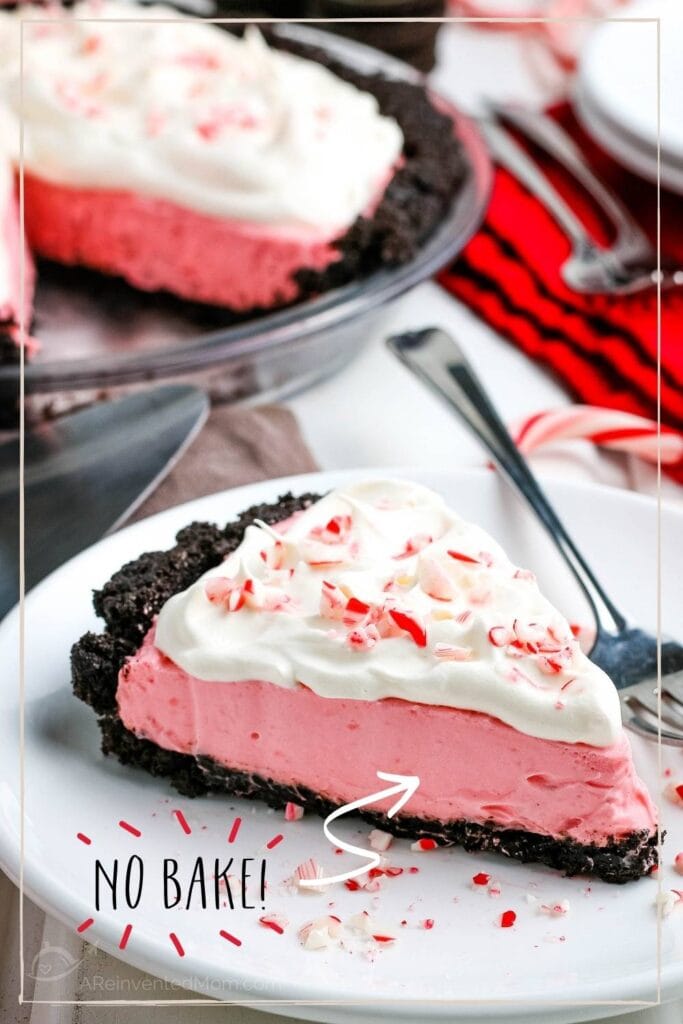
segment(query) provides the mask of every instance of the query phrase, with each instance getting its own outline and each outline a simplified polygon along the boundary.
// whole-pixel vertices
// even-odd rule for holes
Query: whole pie
[[[325,51],[272,32],[267,38],[252,25],[240,36],[162,6],[141,6],[121,0],[87,0],[68,8],[28,8],[0,13],[0,130],[3,231],[0,243],[0,321],[5,355],[13,355],[20,315],[16,267],[19,261],[15,191],[6,189],[23,153],[25,228],[28,245],[35,257],[122,278],[136,288],[245,315],[276,308],[359,278],[376,269],[408,261],[442,219],[466,174],[462,148],[449,117],[436,109],[423,87],[355,69],[335,60]],[[30,266],[24,285],[25,315],[30,312],[32,277]]]

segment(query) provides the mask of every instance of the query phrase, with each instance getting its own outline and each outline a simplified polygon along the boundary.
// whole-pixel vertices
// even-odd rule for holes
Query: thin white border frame
[[[24,873],[26,806],[25,782],[26,694],[25,662],[26,648],[26,513],[25,490],[26,393],[25,380],[27,327],[26,318],[26,293],[24,115],[24,25],[53,24],[54,18],[27,17],[19,20],[19,169],[18,184],[20,252],[19,269],[19,525],[18,533],[19,573],[18,655],[19,659],[19,982],[18,1006],[128,1007],[193,1006],[218,1007],[239,1006],[268,1008],[282,1006],[356,1007],[429,1006],[465,1007],[484,1006],[520,1007],[621,1007],[634,1009],[650,1009],[661,1005],[661,928],[663,909],[657,899],[655,948],[656,962],[656,999],[600,999],[596,1000],[538,999],[460,999],[389,998],[381,999],[217,999],[204,997],[183,999],[27,999],[24,995],[26,968],[24,949]],[[167,18],[136,17],[132,18],[93,17],[73,18],[79,23],[105,25],[175,25],[179,20],[211,25],[363,25],[390,24],[473,25],[600,25],[605,23],[655,25],[656,53],[656,366],[657,371],[656,414],[658,448],[656,466],[656,497],[655,606],[657,649],[657,769],[661,772],[661,357],[661,17],[598,16],[539,17],[507,16],[375,17],[360,18],[204,17],[187,15]],[[660,807],[657,799],[657,853],[661,864],[661,840]],[[657,897],[664,891],[659,870],[657,876]]]

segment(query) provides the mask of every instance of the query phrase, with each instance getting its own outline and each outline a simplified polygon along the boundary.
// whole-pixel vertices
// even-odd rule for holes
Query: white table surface
[[[341,374],[306,393],[293,397],[289,403],[321,468],[454,465],[482,463],[481,450],[459,425],[385,350],[382,337],[368,337],[364,353]],[[504,419],[509,422],[534,412],[568,403],[564,390],[544,371],[493,332],[435,284],[427,283],[416,289],[393,308],[383,334],[435,324],[452,330],[486,383]],[[549,102],[563,85],[539,46],[514,34],[475,30],[461,26],[443,29],[435,81],[439,87],[471,110],[483,94],[538,103]],[[15,938],[18,924],[16,890],[0,875],[0,1022],[6,1024],[113,1024],[148,1021],[152,1011],[137,1007],[82,1008],[75,1015],[72,1007],[43,1005],[17,1007],[18,969]],[[533,456],[537,471],[656,493],[655,472],[634,460],[597,452],[584,443],[573,443]],[[72,932],[26,905],[26,941],[37,950],[45,941],[82,957],[83,944]],[[104,979],[115,979],[120,991],[145,992],[145,975],[91,949],[92,965]],[[611,1018],[617,1024],[682,1024],[683,1002]],[[158,1012],[168,1024],[204,1024],[217,1019],[214,1007],[170,1007]],[[270,1024],[282,1018],[237,1007],[225,1007],[217,1011],[229,1024]],[[666,500],[682,501],[681,490],[666,480],[663,489]],[[43,986],[42,998],[54,998],[51,987]],[[67,983],[58,998],[70,998]]]

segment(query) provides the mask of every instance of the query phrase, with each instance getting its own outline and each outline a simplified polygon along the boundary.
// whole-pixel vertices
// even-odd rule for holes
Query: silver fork
[[[628,253],[621,245],[610,248],[600,247],[588,233],[579,218],[539,167],[491,110],[488,115],[480,118],[478,122],[496,162],[507,169],[534,195],[539,199],[567,236],[572,246],[571,253],[560,269],[565,282],[572,290],[582,293],[630,294],[654,287],[657,282],[656,256],[636,249],[633,237]],[[662,289],[683,285],[683,275],[680,268],[662,265],[659,273]]]
[[[585,189],[611,221],[617,233],[610,250],[626,265],[656,266],[656,251],[645,233],[622,203],[591,170],[583,154],[573,139],[556,120],[540,110],[529,109],[521,106],[492,103],[490,108],[496,117],[504,123],[510,124],[564,167]]]
[[[663,743],[683,748],[683,646],[668,638],[659,645],[655,636],[629,623],[608,596],[572,540],[501,420],[487,394],[454,339],[441,329],[430,328],[389,338],[387,344],[398,358],[453,409],[483,444],[506,480],[529,506],[554,543],[585,595],[595,617],[597,636],[589,657],[611,677],[620,696],[622,719],[625,727],[655,741],[660,734]],[[660,700],[657,680],[660,661],[662,682]]]

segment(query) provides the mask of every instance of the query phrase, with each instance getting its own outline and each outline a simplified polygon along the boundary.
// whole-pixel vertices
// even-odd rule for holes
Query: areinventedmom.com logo
[[[43,984],[61,982],[78,972],[78,996],[83,1000],[101,995],[112,998],[132,998],[151,995],[169,998],[180,993],[198,991],[221,1000],[238,994],[244,997],[267,996],[275,992],[274,982],[266,978],[258,979],[251,983],[223,980],[205,975],[192,975],[183,981],[173,982],[136,972],[134,976],[118,976],[116,960],[107,958],[106,973],[103,969],[102,957],[106,955],[95,945],[87,945],[81,957],[77,957],[69,950],[61,946],[45,944],[33,958],[28,974],[28,978]]]

